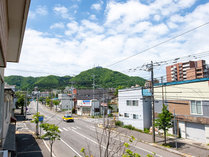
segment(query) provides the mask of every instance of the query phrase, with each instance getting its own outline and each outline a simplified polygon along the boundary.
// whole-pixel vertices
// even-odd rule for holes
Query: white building
[[[144,130],[144,128],[150,128],[151,124],[152,115],[151,112],[151,99],[148,94],[148,96],[143,96],[142,88],[132,88],[128,89],[122,89],[118,91],[119,115],[119,120],[123,122],[125,126],[126,125],[131,125],[139,129]]]
[[[80,115],[89,115],[93,116],[101,114],[100,113],[100,104],[98,100],[77,100],[77,114]]]
[[[58,94],[58,98],[60,101],[59,108],[62,110],[71,110],[71,112],[74,106],[74,102],[71,97],[66,94]]]

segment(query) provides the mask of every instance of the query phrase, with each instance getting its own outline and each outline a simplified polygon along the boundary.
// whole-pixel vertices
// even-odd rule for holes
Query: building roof
[[[199,79],[189,80],[179,81],[173,82],[159,83],[153,85],[156,86],[163,86],[161,85],[167,86],[172,85],[185,84],[198,82],[209,81],[209,78],[201,78]]]

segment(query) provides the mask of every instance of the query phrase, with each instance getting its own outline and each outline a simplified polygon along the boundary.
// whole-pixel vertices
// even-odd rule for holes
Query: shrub
[[[122,127],[132,130],[136,130],[134,129],[136,128],[131,125],[125,125]]]
[[[107,117],[113,117],[113,114],[111,113],[107,115],[109,116]]]
[[[145,128],[144,129],[144,133],[149,133],[149,129]]]
[[[115,125],[118,126],[123,127],[124,123],[123,125],[123,122],[122,122],[118,120],[118,121],[115,122]]]

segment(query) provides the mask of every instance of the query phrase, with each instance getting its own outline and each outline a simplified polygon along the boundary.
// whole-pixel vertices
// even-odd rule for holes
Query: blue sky
[[[140,72],[128,72],[128,69],[140,66],[151,61],[161,61],[209,50],[209,38],[208,34],[209,26],[207,25],[201,28],[169,42],[110,67],[109,65],[129,56],[133,55],[147,48],[209,21],[209,0],[59,0],[32,0],[29,13],[20,61],[19,64],[9,63],[6,71],[6,75],[38,76],[53,74],[62,75],[74,75],[98,65],[122,72],[131,75],[141,76],[147,78],[148,73]],[[156,70],[158,75],[165,75],[165,67],[158,67]]]

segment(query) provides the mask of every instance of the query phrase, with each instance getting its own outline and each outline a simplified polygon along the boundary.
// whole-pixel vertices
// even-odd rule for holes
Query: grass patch
[[[123,125],[123,122],[122,122],[118,120],[118,121],[115,122],[115,125],[118,126],[123,127],[124,123]]]
[[[172,147],[168,144],[164,144],[160,145],[163,146],[167,148],[171,148]]]

